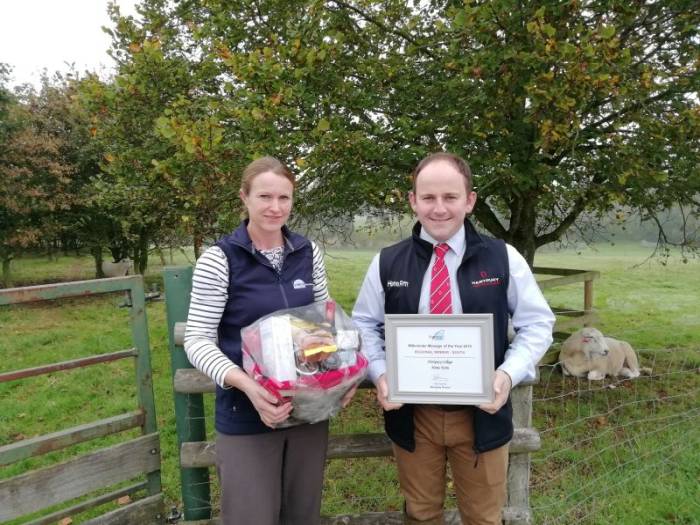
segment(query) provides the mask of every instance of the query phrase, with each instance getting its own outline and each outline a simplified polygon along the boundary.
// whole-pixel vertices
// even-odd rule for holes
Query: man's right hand
[[[376,385],[376,389],[377,399],[382,408],[386,411],[396,410],[402,407],[404,405],[401,403],[392,403],[388,401],[388,385],[386,380],[385,373],[378,378]]]

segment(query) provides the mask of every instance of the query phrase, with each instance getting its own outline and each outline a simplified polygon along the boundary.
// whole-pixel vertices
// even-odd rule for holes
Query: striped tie
[[[449,274],[444,258],[450,247],[445,243],[441,243],[434,246],[436,257],[432,270],[431,276],[430,295],[430,314],[452,314],[452,303]]]

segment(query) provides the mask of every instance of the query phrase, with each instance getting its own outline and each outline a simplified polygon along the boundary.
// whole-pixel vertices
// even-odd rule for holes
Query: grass
[[[540,385],[535,388],[535,405],[534,424],[541,432],[543,447],[533,457],[531,487],[537,523],[575,523],[583,516],[588,516],[586,523],[650,523],[653,516],[675,516],[673,523],[693,523],[691,516],[697,515],[697,478],[700,473],[700,461],[696,452],[700,437],[697,426],[699,411],[697,402],[699,361],[697,353],[659,350],[645,355],[646,364],[656,368],[652,375],[632,381],[607,379],[602,383],[573,378],[564,378],[552,367],[542,368]],[[629,506],[618,503],[627,500],[632,490],[636,502]],[[666,490],[667,482],[682,489],[678,492]],[[667,502],[655,496],[660,493],[665,493]]]
[[[65,371],[23,380],[0,384],[0,445],[56,431],[134,410],[138,407],[134,363],[129,359],[96,366]],[[85,299],[72,299],[0,308],[0,323],[8,336],[0,341],[0,372],[126,349],[132,346],[128,309],[118,307],[125,300],[120,293]],[[158,426],[164,436],[170,436],[161,441],[163,458],[170,458],[171,465],[178,454],[173,439],[175,431],[170,382],[166,375],[169,371],[164,309],[162,304],[148,304],[151,354],[154,372],[154,391],[157,401]],[[129,431],[15,463],[2,469],[0,478],[6,478],[32,469],[72,458],[87,451],[121,442],[128,436],[135,436],[139,432]]]
[[[683,263],[680,257],[673,257],[664,264],[657,260],[647,260],[648,250],[632,245],[613,247],[606,245],[579,252],[541,253],[536,261],[538,265],[580,268],[601,271],[601,279],[595,283],[595,306],[600,318],[598,327],[608,335],[629,341],[639,352],[642,366],[653,367],[653,375],[632,381],[605,380],[602,384],[564,377],[554,368],[541,368],[541,380],[534,390],[534,424],[541,432],[544,448],[533,456],[531,493],[537,523],[629,523],[697,523],[700,512],[700,457],[696,452],[700,443],[698,400],[700,361],[700,317],[695,312],[700,279],[697,260]],[[547,292],[550,304],[571,304],[581,307],[570,295],[574,285]]]
[[[601,271],[601,279],[595,283],[595,304],[604,333],[630,341],[639,351],[643,366],[654,367],[654,375],[634,381],[605,381],[603,385],[562,377],[556,368],[543,368],[541,382],[535,389],[534,425],[542,432],[543,450],[533,455],[531,501],[538,523],[697,523],[700,473],[698,407],[700,319],[694,311],[700,280],[697,260],[684,264],[674,257],[664,266],[657,260],[644,262],[648,252],[630,245],[621,247],[602,247],[575,252],[541,252],[535,264]],[[6,371],[131,347],[127,308],[119,308],[122,296],[112,296],[0,308],[0,370]],[[126,361],[0,384],[0,445],[136,408],[133,363]],[[402,508],[391,458],[329,460],[324,491],[324,514],[352,513]],[[170,367],[163,302],[147,304],[158,423],[161,434],[163,486],[167,502],[178,506],[180,493]],[[333,250],[326,257],[332,295],[349,312],[374,251]],[[92,278],[92,258],[63,257],[51,262],[37,257],[14,261],[14,277],[17,284]],[[331,423],[334,433],[379,432],[383,426],[371,391],[360,392],[350,407]],[[96,445],[90,443],[2,468],[0,479],[68,458]],[[571,285],[546,292],[551,304],[581,307],[583,285]],[[149,284],[158,284],[161,266],[154,260],[146,278]],[[99,446],[121,440],[122,435],[97,441]],[[174,264],[188,263],[179,253]]]

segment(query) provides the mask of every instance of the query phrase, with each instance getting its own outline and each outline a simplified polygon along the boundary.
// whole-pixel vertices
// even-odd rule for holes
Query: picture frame
[[[492,402],[494,398],[493,386],[494,364],[493,314],[386,314],[385,319],[385,344],[387,371],[388,401],[395,403],[460,405],[478,405]]]

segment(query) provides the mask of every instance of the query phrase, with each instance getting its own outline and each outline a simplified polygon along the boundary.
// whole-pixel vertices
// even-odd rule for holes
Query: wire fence
[[[542,449],[532,455],[529,490],[534,522],[540,524],[636,523],[617,517],[633,498],[649,498],[659,483],[675,484],[678,476],[695,476],[696,482],[700,473],[691,467],[686,474],[678,473],[678,462],[700,450],[699,359],[697,350],[645,349],[639,351],[642,367],[651,368],[651,373],[632,379],[611,378],[595,381],[563,375],[558,364],[540,367],[540,380],[533,390],[533,427],[541,433]],[[328,462],[323,499],[323,514],[330,515],[401,510],[402,504],[393,458],[371,458],[337,459]],[[381,416],[372,391],[360,391],[349,410],[332,423],[332,433],[377,432],[382,430]],[[689,498],[678,519],[669,516],[669,523],[698,523],[684,520],[683,516],[700,515],[700,492]],[[452,509],[456,504],[449,471],[445,506]],[[216,477],[211,469],[213,509],[218,507],[218,491]],[[209,405],[204,418],[208,429],[213,429],[213,408]]]
[[[632,379],[607,378],[601,382],[561,375],[558,365],[541,367],[541,383],[534,388],[534,426],[540,431],[543,448],[533,455],[530,489],[536,524],[620,523],[621,510],[627,506],[639,506],[639,500],[654,493],[663,478],[679,476],[675,464],[680,458],[696,454],[700,439],[698,392],[700,385],[697,352],[669,349],[640,351],[644,367],[651,367],[651,374]],[[696,498],[680,499],[696,509],[679,509],[679,516],[668,521],[685,523],[683,515],[700,515],[700,493],[695,493]]]

